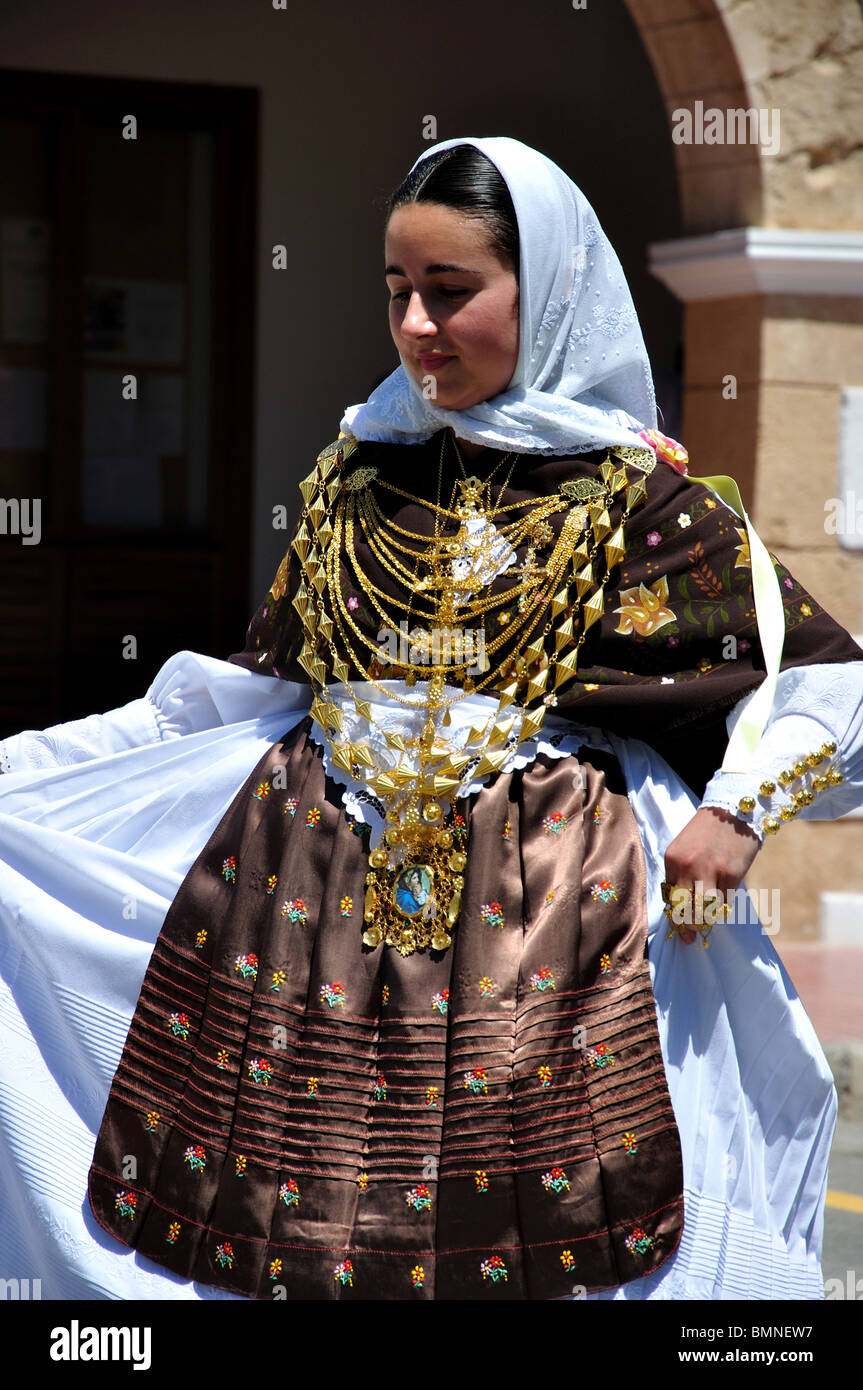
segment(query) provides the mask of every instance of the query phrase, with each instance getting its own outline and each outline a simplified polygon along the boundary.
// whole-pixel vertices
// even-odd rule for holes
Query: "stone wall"
[[[779,152],[769,154],[762,144],[696,143],[675,145],[684,229],[689,239],[745,227],[853,233],[863,228],[863,16],[857,0],[627,0],[657,74],[671,128],[679,108],[753,108],[779,114]],[[838,495],[839,410],[842,387],[863,384],[863,269],[854,270],[852,249],[846,258],[847,293],[801,292],[793,271],[779,292],[734,294],[702,284],[685,306],[683,436],[695,474],[729,472],[738,479],[748,510],[763,540],[834,617],[854,634],[863,633],[863,552],[844,549],[825,526],[825,502]],[[781,888],[781,938],[812,938],[818,934],[820,892],[837,888],[863,895],[863,819],[838,823],[785,825],[764,847],[747,878],[751,888]],[[735,381],[733,395],[722,390],[729,376]]]

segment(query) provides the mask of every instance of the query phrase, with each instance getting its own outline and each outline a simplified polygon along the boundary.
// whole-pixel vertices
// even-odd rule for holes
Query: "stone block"
[[[764,160],[764,225],[779,227],[803,227],[815,230],[853,231],[863,229],[863,150],[856,149],[829,163],[812,165],[812,155],[799,153],[781,161]]]
[[[830,387],[863,382],[863,299],[850,296],[809,297],[808,296],[768,296],[764,301],[764,318],[761,338],[763,379],[769,384],[792,383]]]
[[[739,383],[737,400],[724,400],[719,386],[689,388],[684,393],[682,439],[690,455],[690,470],[694,475],[729,474],[736,480],[748,512],[752,503],[758,420],[758,394],[754,384]]]
[[[754,160],[711,169],[706,167],[681,169],[679,181],[682,229],[683,234],[693,236],[725,229],[760,224],[762,200],[762,166],[764,161]],[[717,151],[729,148],[716,146]]]
[[[851,820],[838,822],[805,822],[799,820],[782,826],[778,834],[767,839],[746,875],[745,881],[748,889],[765,893],[767,903],[773,902],[772,892],[778,888],[779,931],[770,935],[781,956],[783,942],[817,942],[820,911],[820,896],[826,885],[850,892],[863,892],[863,822]]]
[[[713,18],[716,14],[716,0],[626,0],[626,5],[640,32],[644,33],[649,28],[660,27],[703,18]]]
[[[730,42],[726,25],[721,17],[714,15],[648,29],[643,36],[661,87],[667,95],[672,93],[699,97],[705,89],[717,86],[734,86],[740,82],[741,75],[739,63]]]
[[[723,378],[732,375],[737,379],[738,391],[742,385],[750,386],[760,378],[761,336],[764,300],[762,296],[737,296],[723,299],[693,301],[685,307],[685,383],[687,387],[702,387],[720,392]]]
[[[840,395],[838,387],[781,385],[763,381],[759,395],[758,451],[753,519],[766,544],[831,550],[836,542],[825,527],[825,501],[836,495]]]
[[[781,113],[781,154],[786,158],[798,151],[811,152],[815,159],[829,161],[858,143],[863,115],[863,53],[842,58],[826,58],[815,60],[792,71],[771,77],[758,85],[760,104],[779,108]]]
[[[769,18],[763,6],[751,3],[744,3],[736,6],[723,17],[728,33],[729,39],[742,71],[750,82],[759,80],[780,69],[777,65],[782,62],[800,61],[791,58],[785,59],[781,51],[777,53],[772,38]]]

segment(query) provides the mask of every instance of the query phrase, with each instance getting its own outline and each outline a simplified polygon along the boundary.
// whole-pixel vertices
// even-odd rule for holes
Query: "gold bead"
[[[761,795],[767,797],[772,797],[776,791],[776,783],[771,780],[766,780],[761,783],[759,790]]]
[[[773,817],[763,817],[760,826],[761,830],[766,834],[776,834],[780,828],[780,822]]]
[[[782,821],[789,821],[797,815],[797,808],[796,804],[791,806],[786,806],[781,809],[780,814]]]
[[[808,806],[814,801],[814,794],[809,788],[805,788],[797,794],[797,801],[799,805]]]
[[[827,779],[830,785],[836,786],[843,782],[843,775],[834,769],[831,769],[827,775]]]
[[[801,805],[805,804],[803,791],[797,791],[791,795],[791,803],[796,807],[800,807]]]
[[[449,867],[457,873],[461,873],[467,862],[465,854],[457,851],[450,855],[448,862]]]
[[[795,775],[792,771],[784,770],[779,775],[777,779],[781,787],[786,788],[790,786],[795,779]]]
[[[452,833],[448,830],[444,830],[439,832],[436,838],[436,843],[438,847],[445,849],[451,847],[453,840]]]
[[[808,755],[806,760],[809,767],[814,768],[824,761],[825,756],[823,753],[813,752]]]
[[[793,770],[795,779],[802,777],[805,773],[807,769],[806,762],[802,759],[797,759],[793,765]]]
[[[428,822],[433,822],[439,820],[442,814],[440,805],[434,801],[429,801],[423,809],[423,818]]]
[[[829,785],[829,781],[827,777],[822,775],[816,775],[812,781],[813,788],[817,792],[823,791]]]
[[[381,868],[387,865],[388,856],[385,850],[378,848],[370,853],[369,858],[369,864],[374,868]]]
[[[824,742],[820,750],[825,757],[831,757],[837,752],[837,745],[835,741]]]
[[[749,795],[741,797],[738,804],[740,810],[745,813],[749,813],[754,811],[756,805],[755,798]]]

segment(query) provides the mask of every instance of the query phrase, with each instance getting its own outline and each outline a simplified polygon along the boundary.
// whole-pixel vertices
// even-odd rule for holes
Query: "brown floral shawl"
[[[689,481],[660,460],[646,478],[647,498],[625,522],[625,559],[612,571],[605,589],[605,615],[586,634],[576,678],[559,688],[555,713],[568,715],[579,723],[642,739],[654,747],[698,794],[721,763],[727,741],[725,718],[731,707],[762,682],[765,667],[756,623],[748,543],[743,521],[704,485]],[[388,482],[419,499],[436,500],[442,433],[417,446],[362,442],[345,464],[346,474],[361,466],[376,468],[375,498],[393,522],[405,529],[431,536],[434,516],[428,508],[379,486]],[[251,620],[244,650],[228,659],[258,672],[304,682],[309,678],[296,660],[302,645],[301,629],[290,600],[301,579],[296,557],[289,549],[268,594]],[[773,555],[784,601],[786,630],[781,667],[862,660],[862,649]],[[554,492],[566,480],[595,479],[604,452],[577,458],[520,456],[502,501],[508,503]],[[344,555],[341,574],[346,593],[357,599],[354,619],[373,639],[381,624]],[[406,594],[359,540],[355,549],[363,571],[387,594],[404,600]],[[452,449],[444,449],[441,500],[446,504],[458,475]],[[490,453],[469,464],[483,475],[498,458]],[[621,518],[623,503],[619,493],[610,512],[613,526]],[[494,584],[506,588],[513,580],[504,573]],[[551,520],[556,537],[563,514]],[[383,677],[399,673],[381,668]]]

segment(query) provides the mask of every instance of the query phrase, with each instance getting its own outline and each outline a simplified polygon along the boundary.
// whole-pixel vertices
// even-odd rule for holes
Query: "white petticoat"
[[[308,693],[217,660],[180,652],[162,668],[147,698],[102,716],[41,735],[43,754],[73,765],[33,767],[42,756],[7,739],[11,770],[0,784],[0,1278],[40,1280],[43,1299],[210,1299],[233,1295],[177,1278],[115,1242],[93,1221],[85,1192],[95,1138],[155,938],[189,867],[266,749],[306,714]],[[683,1150],[686,1220],[680,1247],[656,1273],[592,1298],[813,1299],[824,1297],[820,1261],[827,1165],[836,1112],[835,1088],[821,1046],[769,938],[749,907],[711,934],[709,950],[667,939],[660,892],[665,848],[690,819],[698,803],[670,767],[646,743],[606,736],[621,763],[644,847],[648,880],[649,955],[664,1063]],[[575,724],[576,739],[606,743]]]

